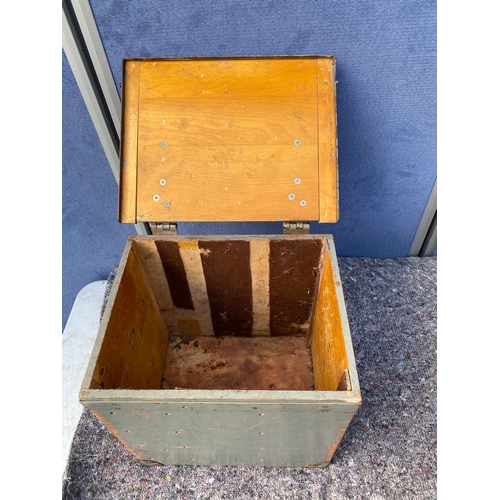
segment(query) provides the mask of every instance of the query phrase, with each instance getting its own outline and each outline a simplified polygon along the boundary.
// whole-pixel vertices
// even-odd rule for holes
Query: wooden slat
[[[317,68],[315,59],[257,59],[250,60],[199,61],[145,61],[141,63],[137,215],[139,221],[234,221],[257,220],[318,220],[318,175]]]
[[[335,59],[318,59],[317,64],[318,75],[317,79],[318,91],[318,158],[319,180],[319,222],[337,222],[339,217],[338,208],[337,140],[336,117],[335,72]]]
[[[202,249],[200,249],[196,240],[178,241],[180,254],[185,268],[194,307],[194,315],[184,318],[179,318],[177,324],[177,330],[186,335],[214,335],[214,327],[212,321],[209,299],[201,257]]]
[[[122,122],[121,143],[120,166],[119,207],[119,222],[124,223],[136,223],[137,173],[137,160],[138,144],[137,140],[139,109],[140,65],[140,61],[126,61],[123,66],[124,82],[122,105]]]
[[[290,240],[274,239],[270,241],[270,335],[277,336],[303,334],[309,334],[313,303],[317,288],[320,258],[324,243],[321,239],[312,239],[291,238]]]
[[[252,332],[252,336],[270,336],[270,330],[269,279],[269,261],[270,255],[269,240],[258,240],[252,239],[250,242],[250,261],[252,285],[253,321]]]
[[[252,292],[252,283],[250,263],[250,245],[248,241],[240,240],[211,241],[198,241],[200,251],[214,331],[216,336],[228,335],[241,336],[250,336],[252,332],[253,317]]]
[[[155,296],[159,309],[169,333],[179,334],[176,330],[176,316],[177,310],[174,306],[169,287],[165,274],[163,265],[155,243],[156,239],[142,238],[138,238],[131,243],[137,255],[140,259],[144,268],[148,281]]]

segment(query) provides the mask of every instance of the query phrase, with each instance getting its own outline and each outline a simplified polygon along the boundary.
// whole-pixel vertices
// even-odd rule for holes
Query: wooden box
[[[308,221],[333,222],[338,219],[335,89],[335,58],[314,56],[302,58],[162,59],[125,59],[124,64],[119,221],[124,223],[149,222],[154,234],[128,238],[80,392],[80,402],[93,412],[133,455],[144,464],[174,464],[264,466],[327,466],[347,427],[362,402],[332,235],[307,235]],[[178,236],[175,229],[178,221],[282,221],[285,234],[261,236]]]

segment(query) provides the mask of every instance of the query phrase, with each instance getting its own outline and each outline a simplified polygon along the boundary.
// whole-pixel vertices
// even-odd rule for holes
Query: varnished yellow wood
[[[140,60],[139,121],[138,126],[137,221],[178,221],[319,220],[318,135],[318,91],[316,58],[261,58],[257,59],[188,60]],[[125,61],[125,68],[139,61]]]
[[[137,159],[138,147],[137,138],[139,109],[140,65],[140,61],[131,61],[124,65],[124,80],[122,106],[122,122],[121,143],[120,166],[119,209],[119,222],[124,223],[136,223],[136,217],[137,173]]]
[[[321,273],[317,300],[313,315],[313,325],[311,335],[311,347],[314,371],[315,389],[325,391],[333,391],[337,390],[343,374],[348,367],[347,355],[344,340],[336,290],[337,285],[334,280],[330,252],[325,252]]]
[[[93,388],[110,389],[156,389],[160,388],[163,365],[163,358],[167,343],[167,330],[140,258],[132,244],[127,260],[123,264],[123,271],[112,306],[112,310],[106,325],[106,333],[97,360],[91,383]]]
[[[335,84],[335,58],[331,59],[318,59],[317,64],[318,76],[317,80],[318,86],[318,149],[319,185],[319,222],[338,222],[338,200],[337,185],[338,181],[337,154],[336,105]]]

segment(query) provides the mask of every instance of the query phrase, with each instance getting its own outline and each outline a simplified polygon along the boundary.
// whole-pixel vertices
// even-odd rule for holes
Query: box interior
[[[348,363],[336,290],[340,283],[336,282],[326,238],[231,238],[183,239],[164,237],[132,237],[123,267],[118,272],[103,321],[104,334],[93,372],[91,389],[297,390],[350,390]]]

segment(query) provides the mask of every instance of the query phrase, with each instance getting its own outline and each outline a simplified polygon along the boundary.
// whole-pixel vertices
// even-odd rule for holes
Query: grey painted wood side
[[[95,402],[87,404],[125,446],[140,460],[149,460],[163,464],[259,466],[327,466],[357,408],[356,404],[330,404],[323,402],[300,404],[289,402],[283,404],[271,403],[261,399],[253,399],[241,404],[222,400],[216,404],[192,400],[188,402],[147,402],[135,401]]]

